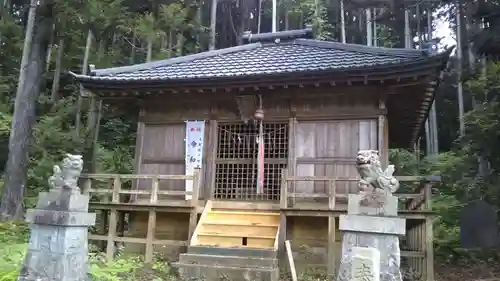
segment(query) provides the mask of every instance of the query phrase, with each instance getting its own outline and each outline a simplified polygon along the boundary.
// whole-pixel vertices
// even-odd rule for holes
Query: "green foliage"
[[[5,223],[0,223],[0,281],[16,281],[26,250],[26,245],[28,234],[27,224],[23,222],[9,222]]]
[[[112,261],[108,261],[102,253],[89,253],[90,274],[95,281],[159,281],[176,280],[175,276],[166,262],[156,257],[151,265],[145,265],[141,258],[137,256],[120,254]],[[29,232],[27,224],[23,222],[7,222],[5,223],[0,223],[0,281],[16,281],[26,252]]]

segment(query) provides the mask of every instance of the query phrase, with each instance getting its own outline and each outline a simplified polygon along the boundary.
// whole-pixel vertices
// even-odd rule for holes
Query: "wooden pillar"
[[[388,141],[388,130],[387,126],[388,124],[385,111],[386,109],[385,98],[381,97],[379,100],[379,108],[381,112],[378,117],[378,128],[377,132],[378,145],[377,145],[382,166],[384,167],[389,164]]]
[[[112,260],[114,256],[115,252],[115,247],[114,243],[116,239],[118,213],[115,207],[112,207],[110,211],[109,220],[109,225],[107,241],[106,255],[108,260]],[[116,177],[113,182],[113,186],[112,201],[113,204],[119,204],[119,198],[121,187],[121,181],[119,177]]]
[[[198,222],[198,206],[199,194],[200,186],[201,180],[200,182],[201,173],[199,168],[195,168],[194,170],[193,177],[193,192],[191,202],[191,209],[189,223],[188,244],[190,243]]]
[[[336,274],[336,244],[335,246],[336,240],[336,218],[333,212],[335,210],[336,192],[336,188],[335,181],[328,181],[329,206],[328,225],[328,232],[327,263],[327,270],[328,280],[335,280]]]
[[[281,179],[280,202],[280,220],[278,241],[279,245],[278,246],[278,250],[280,257],[284,258],[286,255],[285,242],[287,238],[287,220],[285,212],[287,208],[288,196],[288,189],[287,185],[288,171],[287,169],[282,169]]]
[[[143,149],[144,137],[145,125],[144,123],[139,121],[137,125],[136,142],[134,161],[134,171],[136,174],[140,174],[141,172],[142,157]],[[141,180],[137,179],[132,180],[132,186],[137,190],[139,190],[139,185]],[[138,195],[136,194],[135,194],[130,196],[130,202],[133,202],[137,200]],[[144,113],[143,109],[142,108],[139,113],[139,119]]]
[[[289,119],[289,123],[288,150],[287,174],[287,178],[289,176],[296,176],[297,162],[296,156],[295,149],[296,144],[295,141],[297,126],[297,120],[294,116],[290,118]],[[286,182],[287,186],[287,188],[289,188],[295,192],[296,184],[295,180],[291,182]],[[295,202],[294,200],[293,205]]]
[[[425,250],[424,248],[425,256],[425,265],[426,273],[425,280],[430,281],[434,281],[434,262],[433,233],[433,216],[427,216],[425,220],[425,237],[423,237],[425,241]],[[432,210],[431,200],[432,192],[432,184],[426,184],[424,188],[425,208],[428,211]]]
[[[156,226],[156,208],[151,208],[149,211],[146,242],[145,249],[145,262],[150,263],[153,261],[154,245]],[[158,194],[157,194],[159,187],[159,181],[157,177],[154,177],[152,183],[150,198],[150,205],[157,204],[158,200]]]
[[[208,187],[208,193],[210,194],[205,194],[205,199],[209,200],[214,199],[215,187],[216,165],[217,152],[218,142],[218,126],[216,120],[210,120],[209,123],[209,142],[208,142],[210,146],[208,150],[206,169],[207,169],[206,175],[208,175],[204,181],[204,185]]]

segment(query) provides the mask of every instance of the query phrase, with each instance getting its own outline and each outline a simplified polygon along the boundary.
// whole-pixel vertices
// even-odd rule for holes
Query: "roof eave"
[[[433,90],[431,98],[429,105],[425,105],[420,108],[426,113],[420,116],[420,120],[417,120],[417,125],[415,128],[409,143],[409,148],[413,150],[413,147],[416,143],[418,139],[418,136],[424,125],[429,115],[430,110],[435,100],[436,92],[443,78],[443,72],[448,68],[450,63],[449,58],[451,54],[455,48],[455,46],[450,47],[444,52],[440,54],[442,61],[441,67],[439,69],[439,75],[435,81],[436,85],[433,85]]]
[[[352,77],[365,77],[371,75],[377,75],[377,73],[391,73],[386,76],[397,76],[398,73],[402,75],[426,67],[432,68],[436,67],[438,68],[447,57],[446,52],[441,54],[424,58],[410,62],[392,64],[388,64],[370,67],[350,68],[339,69],[301,72],[288,72],[240,76],[214,77],[171,79],[152,79],[134,80],[130,79],[116,80],[100,79],[94,76],[89,76],[77,74],[70,72],[74,79],[85,87],[94,88],[94,87],[115,88],[125,88],[136,85],[144,85],[174,87],[183,87],[178,85],[188,84],[193,85],[193,83],[200,84],[207,84],[206,86],[210,87],[209,83],[215,87],[224,87],[223,83],[227,82],[244,81],[253,81],[257,79],[281,79],[284,77],[289,77],[295,81],[306,78],[309,80],[315,77],[332,75],[332,79],[336,75],[341,74]]]

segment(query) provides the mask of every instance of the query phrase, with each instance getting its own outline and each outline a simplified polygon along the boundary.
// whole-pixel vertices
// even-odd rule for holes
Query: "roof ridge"
[[[242,45],[221,49],[212,50],[189,55],[183,56],[162,60],[132,65],[126,66],[98,69],[92,71],[91,75],[100,76],[110,75],[115,74],[132,72],[167,66],[179,63],[187,62],[195,60],[200,59],[217,56],[240,51],[250,50],[261,47],[263,45],[259,42],[254,43]]]
[[[396,48],[377,47],[357,44],[343,43],[331,41],[326,41],[311,39],[295,39],[294,43],[299,45],[341,50],[347,51],[364,53],[377,55],[396,56],[408,58],[409,57],[417,57],[430,56],[427,50]]]

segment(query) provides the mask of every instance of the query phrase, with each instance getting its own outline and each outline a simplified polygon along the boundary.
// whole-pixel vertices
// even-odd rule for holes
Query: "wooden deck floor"
[[[285,208],[280,208],[279,202],[253,201],[213,201],[215,208],[220,208],[229,207],[237,209],[250,210],[278,210],[282,211],[288,216],[327,216],[332,213],[340,215],[347,213],[347,203],[336,204],[334,210],[329,210],[327,203],[300,202],[295,204],[291,207]],[[155,204],[145,200],[131,203],[94,202],[90,202],[90,209],[95,210],[108,210],[115,209],[118,211],[148,211],[154,209],[159,212],[173,212],[190,213],[193,209],[191,200],[158,200]],[[435,214],[431,211],[427,210],[409,210],[401,209],[399,211],[400,217],[410,219],[424,219],[429,216]],[[198,213],[202,213],[207,200],[199,200],[196,208]]]

